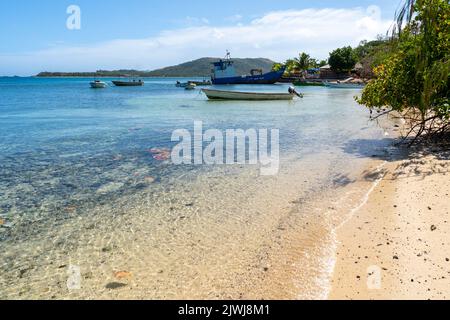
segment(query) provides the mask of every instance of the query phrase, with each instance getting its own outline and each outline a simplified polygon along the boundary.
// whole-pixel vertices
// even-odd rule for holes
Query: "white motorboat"
[[[196,88],[196,84],[190,82],[185,86],[185,90],[194,90]]]
[[[210,100],[251,100],[255,101],[272,100],[292,100],[295,96],[302,97],[302,95],[296,92],[294,88],[289,88],[289,93],[278,93],[256,92],[228,91],[225,90],[201,89]]]
[[[107,87],[107,83],[106,83],[102,81],[97,80],[90,82],[90,84],[91,88],[98,89],[102,88],[106,88]]]
[[[331,88],[340,88],[357,89],[361,89],[365,87],[365,84],[361,83],[343,83],[331,82],[328,82],[324,83],[325,86]]]
[[[323,84],[327,87],[334,88],[343,88],[356,89],[360,89],[364,88],[365,84],[363,81],[356,79],[352,78],[352,77],[347,79],[346,80],[334,82],[326,82]]]

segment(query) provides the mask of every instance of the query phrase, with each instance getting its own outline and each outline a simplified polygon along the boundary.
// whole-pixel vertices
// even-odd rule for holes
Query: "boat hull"
[[[212,84],[212,82],[210,81],[189,81],[189,83],[194,84],[197,86],[211,86]]]
[[[324,84],[323,82],[307,81],[297,81],[292,83],[296,86],[324,86]]]
[[[350,89],[362,89],[366,86],[364,84],[346,83],[325,83],[324,85],[327,87],[331,88]]]
[[[185,85],[185,90],[194,90],[196,89],[196,85],[192,83],[189,83],[186,87]]]
[[[112,81],[112,83],[116,86],[122,87],[127,86],[134,86],[132,87],[139,86],[143,86],[144,84],[144,82],[140,81]]]
[[[221,90],[201,89],[210,100],[250,100],[254,101],[275,100],[291,100],[294,98],[294,94],[286,93],[265,93],[247,92],[227,91]]]
[[[279,70],[281,71],[276,71],[267,73],[262,75],[244,76],[237,77],[215,78],[212,79],[212,83],[215,85],[243,84],[273,84],[279,81],[284,74],[284,70]]]

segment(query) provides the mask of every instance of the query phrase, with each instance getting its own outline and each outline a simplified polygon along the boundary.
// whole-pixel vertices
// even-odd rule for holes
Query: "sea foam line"
[[[383,179],[385,176],[385,174],[381,174],[380,178],[377,178],[369,189],[362,198],[360,203],[355,207],[351,209],[349,214],[346,219],[342,222],[336,227],[332,229],[331,234],[332,239],[334,244],[332,248],[333,252],[333,257],[328,260],[329,264],[326,269],[329,272],[328,277],[325,294],[322,296],[328,299],[332,289],[331,284],[331,280],[335,269],[337,258],[338,243],[337,236],[337,231],[349,221],[354,215],[357,212],[367,203],[369,199],[371,194]],[[380,173],[384,166],[386,165],[387,161],[385,161],[376,167],[375,172]]]

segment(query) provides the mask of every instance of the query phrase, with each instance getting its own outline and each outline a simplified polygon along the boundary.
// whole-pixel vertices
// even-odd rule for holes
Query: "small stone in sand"
[[[146,183],[150,184],[154,182],[155,182],[155,178],[151,176],[146,176],[144,179]]]
[[[434,225],[432,225],[430,229],[432,230],[430,231],[434,231],[438,228]]]
[[[99,194],[106,194],[108,193],[115,192],[122,188],[124,185],[123,183],[111,182],[100,187],[96,192]]]
[[[393,258],[393,259],[398,260],[399,259],[398,256],[394,255]]]

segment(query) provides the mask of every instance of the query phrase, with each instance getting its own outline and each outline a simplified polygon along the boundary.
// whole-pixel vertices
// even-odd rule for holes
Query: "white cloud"
[[[121,39],[92,45],[76,46],[57,45],[48,49],[24,54],[0,55],[0,74],[29,74],[44,70],[83,71],[102,69],[131,68],[144,69],[152,69],[206,56],[222,56],[228,48],[234,57],[266,57],[279,61],[295,56],[301,51],[305,51],[318,58],[326,58],[332,49],[346,45],[357,45],[360,40],[373,39],[379,34],[384,34],[391,24],[391,21],[381,19],[380,9],[374,5],[368,8],[338,9],[313,9],[278,11],[270,12],[248,23],[222,27],[211,25],[205,18],[195,19],[200,25],[161,32],[158,36],[144,39]]]

